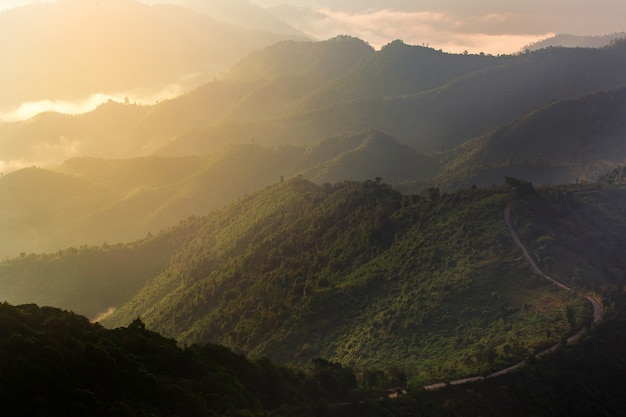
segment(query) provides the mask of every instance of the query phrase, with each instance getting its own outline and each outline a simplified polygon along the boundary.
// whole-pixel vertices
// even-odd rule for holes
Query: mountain
[[[592,48],[602,48],[626,37],[626,32],[620,32],[605,35],[589,36],[585,36],[566,34],[558,34],[551,37],[528,45],[522,48],[522,51],[533,51],[546,48],[555,47],[564,47],[573,48],[577,47]]]
[[[252,120],[283,116],[291,112],[294,102],[313,91],[321,85],[325,85],[343,75],[362,61],[374,54],[373,48],[361,40],[347,36],[340,36],[321,42],[304,42],[288,41],[279,43],[252,54],[232,68],[229,77],[240,80],[262,80],[263,84],[251,93],[231,110],[230,118],[236,120]]]
[[[622,163],[626,157],[626,125],[624,121],[626,114],[626,88],[622,88],[611,91],[595,93],[581,98],[554,102],[527,115],[506,128],[499,129],[490,136],[483,162],[490,164],[506,162],[508,158],[537,160],[542,158],[552,161],[584,161],[601,160]]]
[[[98,266],[113,254],[127,260],[113,267],[127,271],[114,277],[142,287],[131,294],[131,288],[118,298],[99,297],[116,311],[101,321],[112,328],[140,316],[148,327],[185,343],[218,342],[254,356],[268,356],[281,363],[305,363],[318,356],[366,367],[411,369],[414,380],[424,382],[474,374],[509,365],[537,350],[556,342],[588,320],[592,310],[585,300],[554,289],[549,283],[533,275],[516,247],[501,217],[509,194],[506,188],[459,191],[448,195],[431,188],[425,197],[402,195],[383,183],[372,181],[318,186],[297,177],[274,185],[207,216],[189,218],[177,226],[136,243],[100,250],[93,246],[51,255],[29,255],[2,263],[0,270],[0,282],[5,294],[17,294],[43,305],[53,303],[70,309],[90,302],[86,294],[113,293],[116,283],[105,278],[113,266],[104,269]],[[580,284],[601,287],[616,277],[610,268],[623,268],[612,251],[595,259],[597,252],[573,247],[578,257],[583,256],[589,266],[581,265]],[[534,229],[523,222],[545,209],[539,198],[537,210],[515,211],[520,231],[542,262],[549,262],[547,251],[560,249],[560,244],[545,247],[542,224],[533,220]],[[593,206],[603,194],[598,189],[595,200],[585,202],[586,189],[574,193],[571,201],[559,206],[563,211],[574,204],[588,205],[589,242],[597,238],[593,231],[612,230],[616,239],[622,239],[614,222],[595,224]],[[59,276],[70,286],[74,279],[83,283],[61,301],[50,279],[44,285],[34,272],[43,270],[47,276]],[[128,280],[132,255],[137,252],[136,277]],[[609,206],[601,219],[619,218]],[[146,261],[154,249],[159,262]],[[31,288],[51,288],[37,293]],[[554,235],[555,242],[561,242],[561,235]],[[563,311],[571,311],[569,322]],[[623,191],[615,190],[616,199]]]
[[[498,415],[517,416],[557,416],[562,415],[583,416],[600,412],[607,416],[621,416],[623,408],[623,376],[626,371],[623,363],[624,345],[618,336],[626,331],[622,317],[626,306],[623,292],[616,291],[606,297],[612,306],[612,315],[589,337],[549,355],[533,359],[515,372],[472,384],[452,385],[440,390],[428,391],[415,387],[395,398],[381,398],[391,387],[406,386],[406,374],[398,370],[359,370],[318,358],[305,368],[294,369],[278,366],[265,359],[251,360],[218,345],[179,347],[174,342],[146,329],[139,318],[123,328],[108,330],[73,313],[32,304],[15,306],[0,304],[0,326],[3,336],[0,340],[0,365],[3,371],[0,387],[1,403],[16,416],[45,415],[113,416],[128,413],[148,413],[155,416],[177,414],[205,416],[215,412],[246,416],[285,415],[302,417],[341,416],[403,417],[428,416],[479,416],[494,412]]]
[[[406,96],[443,86],[449,82],[472,73],[503,65],[511,61],[513,57],[506,56],[498,57],[479,55],[467,55],[451,54],[421,46],[407,45],[399,39],[384,46],[377,53],[372,54],[336,79],[325,85],[321,85],[312,93],[304,97],[298,105],[303,109],[314,109],[349,100],[377,97],[393,97]]]
[[[531,360],[524,366],[514,372],[495,378],[468,385],[451,386],[439,391],[434,391],[420,398],[436,407],[444,406],[451,415],[461,415],[469,417],[483,416],[488,414],[525,417],[530,416],[554,416],[567,415],[580,417],[600,412],[608,416],[621,416],[624,405],[622,379],[626,372],[622,358],[625,353],[625,347],[621,339],[626,330],[624,323],[625,302],[624,293],[620,288],[604,297],[607,304],[612,305],[610,317],[604,323],[593,330],[592,335],[573,345],[562,349],[553,354]],[[406,397],[406,407],[410,407],[411,401]]]
[[[524,178],[538,184],[564,184],[582,181],[594,181],[613,165],[622,163],[626,158],[626,145],[623,138],[626,134],[626,127],[624,123],[626,104],[626,89],[618,89],[586,95],[580,98],[554,101],[522,117],[511,124],[503,125],[486,135],[468,141],[454,149],[441,155],[443,168],[433,182],[449,190],[472,185],[487,186],[498,183],[505,176]],[[404,190],[415,189],[405,185]]]
[[[176,224],[191,215],[202,215],[285,178],[302,175],[319,183],[349,180],[363,180],[381,177],[390,183],[429,177],[438,167],[437,159],[417,152],[381,132],[366,131],[329,139],[311,146],[266,147],[253,143],[226,146],[218,151],[204,155],[173,157],[152,156],[128,159],[72,158],[53,170],[34,168],[23,169],[0,177],[0,209],[3,214],[0,231],[0,256],[55,250],[59,248],[134,240]]]
[[[626,81],[626,45],[623,41],[603,49],[552,48],[517,56],[500,57],[446,54],[423,47],[410,47],[397,41],[376,52],[363,42],[347,36],[321,42],[283,42],[256,53],[234,66],[227,78],[214,81],[186,95],[151,106],[139,106],[110,103],[83,117],[47,116],[3,127],[4,141],[10,145],[3,161],[31,161],[38,164],[32,150],[44,147],[59,149],[55,162],[64,156],[99,154],[106,157],[128,157],[153,153],[165,155],[183,155],[213,152],[228,143],[248,143],[252,140],[265,145],[309,145],[329,137],[372,129],[380,130],[421,152],[438,152],[451,149],[477,137],[485,135],[555,101],[575,99],[601,92],[620,88]],[[118,123],[109,116],[118,111]],[[104,137],[118,146],[107,146]]]
[[[371,128],[380,130],[423,152],[449,149],[515,120],[556,99],[570,99],[621,87],[626,81],[623,69],[626,65],[626,43],[621,42],[605,49],[565,49],[544,50],[512,58],[505,63],[456,78],[437,88],[404,96],[364,96],[350,100],[337,102],[322,108],[311,108],[270,120],[252,122],[231,120],[227,123],[192,130],[179,136],[164,148],[163,152],[175,152],[178,146],[185,148],[208,146],[227,137],[233,141],[245,141],[252,137],[262,143],[282,144],[309,143],[324,137]],[[492,61],[493,57],[481,57],[485,62]]]
[[[552,48],[517,56],[452,55],[395,42],[378,52],[356,38],[339,37],[323,42],[281,42],[240,61],[225,78],[211,82],[180,97],[149,106],[109,102],[82,116],[44,113],[28,121],[0,125],[3,172],[21,166],[55,167],[50,170],[83,177],[81,187],[75,188],[76,177],[66,177],[68,190],[61,190],[61,182],[51,187],[64,199],[55,199],[52,193],[39,193],[34,177],[4,175],[0,180],[0,190],[29,189],[31,194],[18,193],[2,200],[6,223],[1,235],[2,256],[54,250],[71,246],[135,240],[174,224],[191,215],[201,215],[285,178],[300,175],[318,183],[381,178],[406,193],[418,193],[435,186],[445,191],[500,183],[503,176],[526,178],[537,184],[591,181],[623,160],[622,122],[625,45],[622,41],[603,49]],[[137,165],[128,171],[129,182],[121,182],[85,168],[91,163],[114,176],[127,170],[120,165]],[[130,159],[123,164],[86,159],[83,164],[59,164],[71,157],[98,155],[108,160]],[[145,175],[159,179],[145,183],[129,181]],[[404,84],[415,93],[400,96]],[[36,178],[45,183],[43,171]]]
[[[330,138],[307,148],[304,156],[305,166],[312,166],[301,171],[303,176],[318,184],[339,182],[343,180],[362,181],[379,177],[391,184],[399,183],[403,181],[429,178],[433,173],[438,171],[439,165],[437,158],[417,152],[412,148],[381,132],[375,130],[356,134],[351,134]]]
[[[151,6],[132,0],[117,0],[104,2],[64,0],[53,4],[36,4],[4,11],[0,15],[0,55],[12,57],[3,64],[0,73],[3,94],[0,104],[0,112],[13,111],[24,102],[46,100],[82,101],[97,93],[135,95],[142,99],[161,91],[169,84],[178,84],[182,90],[196,87],[218,72],[222,72],[251,51],[271,44],[287,37],[260,31],[247,31],[177,6],[163,4]]]

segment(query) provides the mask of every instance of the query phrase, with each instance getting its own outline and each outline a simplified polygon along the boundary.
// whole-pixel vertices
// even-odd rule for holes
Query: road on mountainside
[[[517,246],[522,249],[524,256],[530,264],[534,271],[557,286],[570,292],[583,296],[592,303],[594,314],[594,324],[596,324],[602,320],[603,314],[603,308],[600,302],[592,295],[582,294],[577,292],[573,289],[565,285],[544,273],[536,264],[525,247],[524,246],[512,226],[510,218],[510,206],[507,205],[504,212],[505,223]],[[576,336],[575,334],[570,339]]]
[[[510,207],[508,204],[504,211],[504,220],[511,235],[516,244],[521,250],[534,271],[555,285],[567,291],[577,294],[586,298],[593,305],[594,317],[593,323],[596,324],[602,320],[604,311],[601,304],[594,295],[582,294],[567,286],[544,273],[536,264],[523,244],[512,226],[510,218]],[[524,360],[510,367],[491,373],[485,377],[479,376],[470,377],[454,380],[447,383],[443,382],[428,385],[423,387],[425,390],[433,390],[442,388],[449,384],[456,385],[480,381],[485,379],[497,377],[508,373],[524,365]],[[585,327],[566,340],[568,344],[577,341],[589,330]],[[536,354],[537,358],[554,352],[561,346],[557,344]]]

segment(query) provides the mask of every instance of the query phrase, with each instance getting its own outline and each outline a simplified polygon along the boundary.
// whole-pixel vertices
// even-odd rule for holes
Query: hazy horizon
[[[624,27],[616,16],[626,9],[626,5],[616,1],[601,1],[594,7],[579,4],[574,7],[562,1],[547,5],[533,1],[513,5],[487,0],[474,1],[470,4],[456,0],[415,2],[403,0],[383,1],[371,0],[358,2],[345,0],[332,2],[324,0],[231,0],[226,8],[225,2],[215,1],[197,2],[193,0],[141,0],[145,4],[168,3],[179,4],[194,9],[213,10],[230,9],[220,15],[236,18],[237,7],[251,4],[264,7],[277,18],[315,39],[324,40],[339,35],[351,35],[361,39],[378,49],[398,38],[411,45],[424,45],[452,53],[510,54],[519,52],[525,45],[562,33],[582,35],[597,35],[623,31]],[[175,85],[173,79],[167,88],[154,86],[150,89],[112,90],[100,89],[70,100],[62,97],[45,96],[40,99],[26,99],[10,108],[0,108],[0,121],[8,122],[27,119],[41,112],[52,111],[74,114],[84,113],[109,100],[121,101],[127,96],[134,102],[145,104],[176,96],[185,91],[185,87]],[[3,0],[0,4],[0,11],[35,3],[58,3],[53,0]]]
[[[168,29],[163,29],[163,18],[175,10],[157,11],[130,0],[99,2],[95,0],[1,0],[0,17],[9,9],[36,3],[62,3],[31,13],[26,10],[13,13],[0,28],[0,43],[5,55],[13,58],[0,69],[0,88],[4,93],[0,108],[0,123],[26,120],[38,114],[49,111],[67,114],[84,114],[111,100],[147,105],[178,96],[217,76],[246,54],[233,56],[231,46],[218,37],[238,21],[247,31],[232,33],[235,40],[250,29],[274,28],[278,31],[289,31],[289,24],[295,27],[292,40],[302,33],[320,41],[344,34],[358,37],[377,49],[397,39],[411,45],[424,45],[452,53],[512,54],[520,51],[523,46],[558,33],[587,34],[614,33],[625,29],[616,19],[626,6],[616,1],[601,1],[596,8],[586,5],[566,8],[564,1],[545,5],[534,2],[513,5],[484,0],[468,3],[455,0],[415,2],[402,0],[387,1],[257,0],[204,1],[200,0],[141,0],[144,4],[172,3],[186,6],[190,10],[178,9]],[[42,164],[45,159],[60,160],[81,154],[75,143],[62,140],[38,153],[37,159],[10,159],[0,154],[0,169],[5,173],[22,167]],[[229,53],[230,63],[220,62],[213,51]],[[127,18],[114,32],[109,30],[110,24]],[[256,40],[246,38],[237,46],[249,45]],[[137,31],[134,25],[143,25],[143,31]],[[47,31],[43,38],[37,29]],[[215,28],[210,29],[211,22],[216,22]],[[186,32],[191,21],[193,28]],[[198,45],[190,45],[200,38]]]
[[[601,0],[592,4],[578,3],[574,6],[565,0],[553,1],[549,3],[534,1],[510,4],[489,0],[477,0],[470,2],[458,0],[428,0],[417,4],[413,1],[403,0],[382,1],[374,0],[360,1],[348,0],[338,1],[316,0],[250,0],[246,2],[271,10],[278,5],[310,9],[306,16],[296,21],[285,22],[320,40],[344,34],[358,37],[378,48],[396,39],[401,39],[410,44],[426,44],[453,54],[467,50],[471,53],[509,54],[517,52],[525,45],[554,34],[599,35],[624,31],[624,25],[621,18],[626,12],[626,3],[614,0]],[[146,4],[166,3],[183,5],[193,9],[202,4],[208,8],[218,9],[228,2],[210,0],[200,3],[193,0],[139,0]],[[34,3],[56,3],[56,0],[3,0],[0,4],[0,11]],[[228,5],[246,3],[245,0],[229,0]]]

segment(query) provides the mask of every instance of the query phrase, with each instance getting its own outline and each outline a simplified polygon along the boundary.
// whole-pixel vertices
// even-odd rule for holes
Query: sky
[[[253,3],[266,7],[288,4],[293,6],[310,8],[314,13],[298,21],[301,30],[318,39],[325,39],[341,34],[357,36],[378,48],[396,39],[403,39],[407,44],[426,45],[449,52],[457,53],[466,50],[473,53],[484,52],[493,54],[518,52],[524,45],[560,33],[580,35],[601,35],[625,30],[626,0],[523,0],[284,0],[248,0]],[[35,0],[0,0],[0,9],[28,3]],[[163,2],[168,0],[143,0],[147,2]],[[169,0],[178,3],[185,0]],[[205,0],[210,1],[231,1],[227,0]]]
[[[626,2],[622,0],[523,0],[321,0],[251,0],[265,7],[284,3],[317,9],[326,17],[324,23],[327,30],[339,28],[361,37],[375,46],[393,39],[402,39],[409,44],[426,44],[452,52],[468,49],[472,52],[501,53],[511,53],[519,51],[521,47],[531,42],[559,33],[582,35],[601,35],[625,30]]]

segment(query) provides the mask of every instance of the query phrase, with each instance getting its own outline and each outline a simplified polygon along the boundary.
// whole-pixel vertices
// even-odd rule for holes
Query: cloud
[[[48,168],[57,165],[66,160],[79,155],[80,151],[80,142],[77,140],[71,140],[61,136],[56,142],[38,142],[30,145],[26,156],[11,158],[0,159],[0,173],[4,174],[15,171],[20,169],[34,166]]]
[[[40,113],[52,111],[67,114],[78,114],[93,110],[101,104],[109,100],[119,100],[119,97],[105,94],[94,94],[85,100],[77,102],[73,102],[61,100],[52,100],[30,101],[22,103],[18,108],[8,113],[0,114],[0,121],[10,122],[28,119]]]
[[[466,50],[471,52],[502,53],[514,53],[519,51],[522,46],[551,35],[551,33],[540,31],[536,24],[530,25],[528,21],[538,21],[533,16],[508,12],[500,13],[489,13],[482,15],[466,16],[462,19],[451,14],[438,11],[405,11],[389,9],[348,12],[325,8],[317,10],[323,17],[309,26],[308,32],[319,38],[326,38],[342,34],[349,34],[363,39],[378,48],[398,38],[410,44],[426,45],[449,52],[460,52]]]
[[[80,101],[50,100],[30,101],[23,103],[15,110],[5,113],[0,113],[0,122],[11,122],[25,120],[44,112],[56,112],[66,114],[82,114],[93,110],[104,103],[109,101],[124,102],[128,96],[131,103],[144,104],[153,104],[158,101],[169,99],[183,94],[188,88],[187,84],[194,85],[194,84],[186,83],[183,76],[181,83],[175,83],[167,85],[157,91],[133,91],[110,94],[98,93],[91,95],[87,99]],[[190,75],[185,78],[193,79],[198,75]]]
[[[623,17],[626,13],[626,3],[622,0],[598,0],[591,2],[564,0],[532,0],[509,2],[490,0],[369,0],[250,0],[258,3],[269,5],[278,2],[309,7],[323,15],[313,23],[302,18],[293,24],[317,39],[324,39],[341,34],[357,36],[378,48],[397,38],[411,44],[425,44],[451,52],[464,51],[494,53],[515,53],[527,44],[548,37],[555,33],[565,33],[583,35],[598,35],[624,31],[626,27]]]
[[[0,175],[2,175],[28,167],[37,166],[37,164],[32,162],[17,160],[0,160]]]
[[[92,323],[95,323],[99,322],[103,320],[115,312],[116,309],[112,307],[110,307],[107,311],[99,313],[92,319],[91,320]]]

